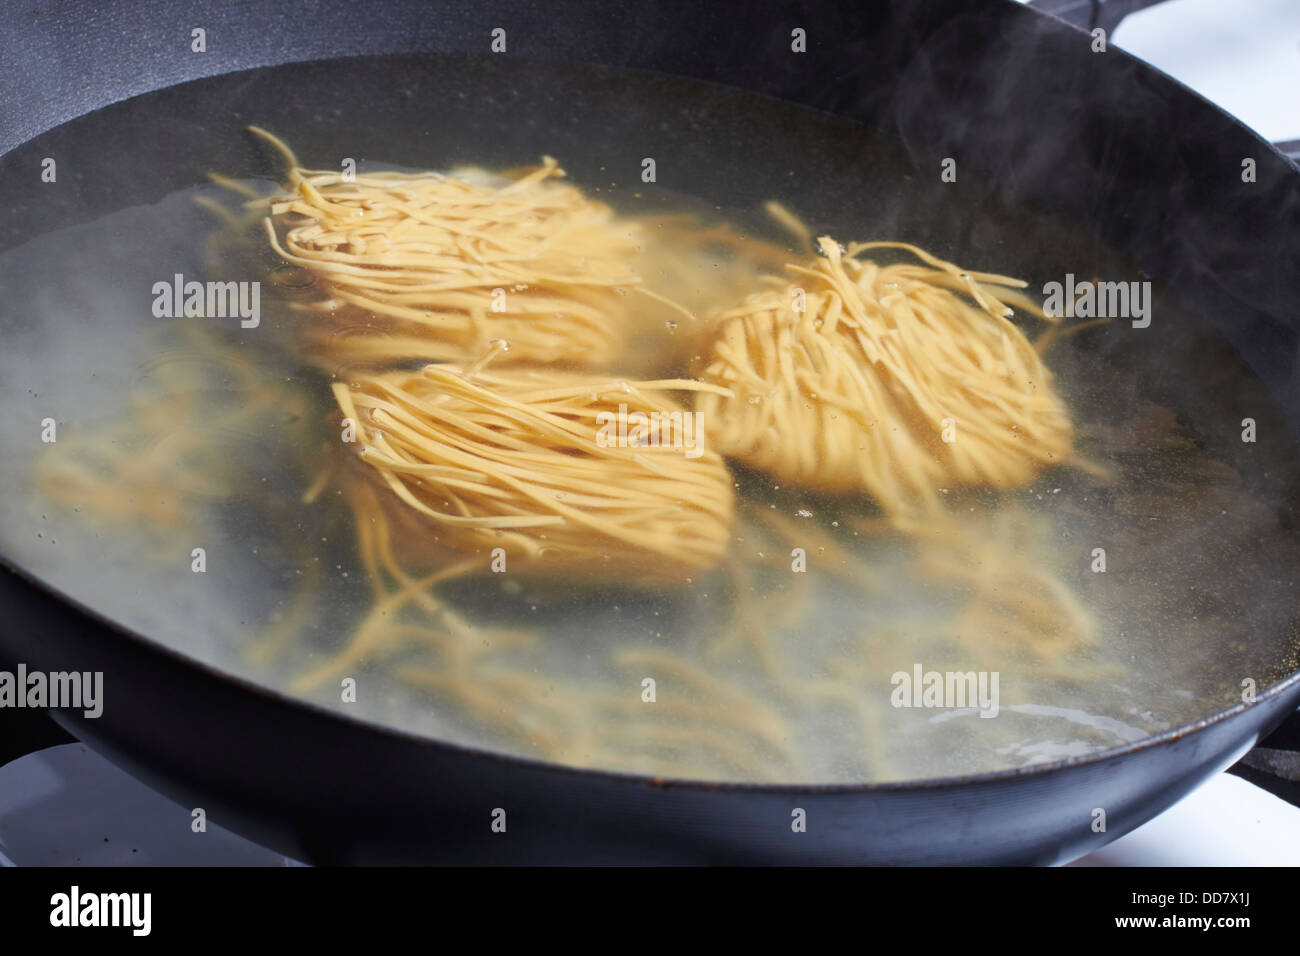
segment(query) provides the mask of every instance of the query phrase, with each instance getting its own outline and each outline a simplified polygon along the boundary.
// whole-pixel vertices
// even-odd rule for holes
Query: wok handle
[[[1300,140],[1290,140],[1292,141],[1279,142],[1272,144],[1282,153],[1295,163],[1300,164]]]
[[[1165,0],[1029,0],[1028,6],[1085,30],[1104,28],[1108,37],[1124,18],[1131,13],[1156,5]]]
[[[1293,805],[1300,807],[1300,709],[1290,715],[1279,727],[1227,771],[1244,779]]]
[[[1027,0],[1027,6],[1085,30],[1091,30],[1101,26],[1109,36],[1127,15],[1161,3],[1166,0]],[[1300,165],[1300,139],[1291,141],[1274,143],[1275,147],[1294,163]]]

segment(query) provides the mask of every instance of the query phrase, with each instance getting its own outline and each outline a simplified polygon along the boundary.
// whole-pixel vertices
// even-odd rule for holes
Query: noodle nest
[[[557,182],[565,173],[550,156],[512,181],[471,169],[452,176],[434,173],[312,171],[298,167],[290,151],[267,134],[291,159],[286,193],[272,198],[264,226],[271,245],[284,260],[308,271],[315,283],[315,299],[296,304],[314,316],[301,330],[303,348],[321,367],[380,366],[395,362],[470,362],[497,339],[510,342],[510,352],[500,362],[604,366],[617,359],[629,334],[673,308],[645,288],[635,265],[643,241],[638,224],[618,219],[607,205],[587,198],[577,187]]]
[[[1001,276],[967,272],[902,243],[865,243],[843,248],[825,236],[817,242],[822,257],[807,265],[791,265],[796,283],[771,277],[766,288],[716,316],[718,334],[701,370],[703,381],[725,387],[732,393],[702,392],[697,404],[720,452],[807,490],[829,493],[866,492],[886,514],[900,521],[941,512],[941,492],[950,487],[979,486],[1002,490],[1023,486],[1049,465],[1065,463],[1072,453],[1074,430],[1064,401],[1053,391],[1051,373],[1023,332],[1009,318],[1011,301],[1042,316],[1015,288],[1024,283]],[[880,265],[858,255],[879,248],[904,249],[923,262]]]
[[[419,516],[427,534],[412,536],[459,553],[502,548],[508,561],[523,560],[521,570],[546,573],[586,568],[603,579],[686,583],[688,576],[713,566],[724,556],[733,515],[733,485],[721,456],[704,446],[690,413],[670,397],[672,390],[708,390],[694,381],[633,382],[541,369],[467,370],[434,364],[415,372],[397,371],[357,377],[351,386],[334,383],[334,396],[344,416],[356,424],[356,455],[370,482],[391,493],[378,499]],[[620,438],[619,420],[632,423]]]

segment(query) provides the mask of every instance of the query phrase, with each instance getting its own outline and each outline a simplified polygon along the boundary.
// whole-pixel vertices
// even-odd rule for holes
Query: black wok
[[[694,173],[689,193],[725,196],[737,161],[779,165],[801,156],[800,184],[809,191],[857,146],[853,139],[785,142],[753,113],[713,110],[712,125],[692,126],[683,101],[665,92],[654,117],[618,117],[615,79],[600,72],[588,91],[572,78],[575,65],[624,68],[700,80],[788,101],[883,132],[922,184],[855,200],[881,205],[881,232],[923,221],[930,246],[970,251],[1023,224],[1018,209],[1071,225],[1071,247],[1046,249],[1046,234],[1000,245],[997,262],[1009,274],[1061,275],[1086,257],[1122,256],[1198,317],[1197,333],[1163,339],[1160,350],[1101,347],[1139,392],[1197,423],[1197,438],[1235,468],[1276,519],[1276,538],[1294,538],[1300,489],[1300,390],[1295,379],[1300,287],[1300,170],[1239,123],[1167,77],[1116,51],[1093,53],[1086,33],[1010,2],[895,0],[880,4],[514,4],[444,10],[424,3],[388,3],[359,16],[355,5],[322,3],[304,17],[229,2],[187,12],[122,4],[18,12],[0,44],[4,83],[0,250],[191,186],[212,168],[253,176],[262,160],[241,127],[250,122],[291,131],[303,155],[326,150],[340,122],[360,141],[411,138],[407,154],[383,158],[419,166],[422,147],[445,139],[489,166],[511,123],[563,117],[535,135],[570,155],[575,176],[595,180],[600,166],[636,162],[652,140],[665,155],[720,155]],[[1222,657],[1273,661],[1253,701],[1209,706],[1201,718],[1108,750],[989,773],[863,785],[789,786],[674,781],[552,765],[460,746],[343,715],[233,675],[116,623],[4,556],[0,658],[32,669],[102,671],[113,700],[98,720],[56,710],[59,724],[162,792],[271,847],[313,862],[1055,863],[1078,857],[1138,826],[1241,757],[1300,704],[1293,609],[1279,604],[1298,565],[1261,568],[1269,583],[1246,642],[1224,643]],[[51,154],[75,188],[41,192],[29,182]],[[486,54],[491,29],[506,27],[513,57],[535,64],[535,73]],[[595,159],[579,153],[584,115],[608,122]],[[802,210],[826,229],[838,225],[834,194]],[[954,155],[969,186],[948,193],[936,171]],[[1249,412],[1270,440],[1243,449],[1238,421]],[[203,23],[210,53],[188,52],[189,29]],[[789,56],[790,30],[806,29],[810,55]],[[4,336],[30,335],[19,315],[0,316]],[[491,812],[508,808],[508,834],[492,832]],[[807,833],[791,832],[792,809],[807,810]],[[1114,380],[1099,380],[1087,401],[1101,403]],[[1255,160],[1254,181],[1242,180],[1242,158]]]

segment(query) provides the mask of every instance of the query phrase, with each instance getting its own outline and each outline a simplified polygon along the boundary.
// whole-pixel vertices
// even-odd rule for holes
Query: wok
[[[341,124],[352,142],[398,144],[384,160],[417,166],[432,151],[449,161],[505,162],[521,136],[561,154],[580,182],[646,155],[697,157],[682,193],[726,197],[740,167],[760,167],[810,197],[801,212],[831,232],[875,207],[880,234],[909,232],[954,255],[993,247],[1002,272],[1059,277],[1081,262],[1130,263],[1161,286],[1154,316],[1195,316],[1149,341],[1115,336],[1069,354],[1076,380],[1089,381],[1088,354],[1109,368],[1080,399],[1096,411],[1118,387],[1172,409],[1268,510],[1268,540],[1231,570],[1257,582],[1241,632],[1213,652],[1232,682],[1258,674],[1258,694],[1234,704],[1206,701],[1201,716],[1107,749],[999,770],[874,783],[762,784],[676,780],[570,767],[474,748],[344,713],[237,674],[129,626],[6,547],[1,578],[0,657],[33,670],[102,671],[110,699],[97,720],[63,709],[52,715],[73,734],[162,792],[279,851],[311,862],[1058,863],[1082,855],[1138,826],[1241,757],[1300,704],[1294,608],[1287,604],[1299,487],[1300,390],[1295,379],[1300,287],[1300,172],[1279,152],[1187,88],[1116,50],[1094,53],[1086,32],[1010,2],[939,0],[844,4],[590,5],[566,1],[454,9],[396,1],[358,15],[354,4],[318,2],[311,16],[290,16],[236,3],[208,3],[192,11],[109,2],[90,11],[62,4],[19,13],[0,42],[5,91],[0,252],[47,240],[28,272],[0,275],[7,302],[31,301],[64,230],[153,203],[217,170],[253,176],[265,163],[241,128],[251,122],[291,133],[302,155],[328,152]],[[16,354],[44,337],[31,312],[8,308],[0,317],[0,335]],[[1191,555],[1233,529],[1200,523],[1160,546]],[[855,194],[837,186],[857,165],[877,162],[900,177]],[[38,408],[40,398],[11,380],[0,384],[11,409]],[[1177,633],[1151,645],[1157,666],[1177,666]],[[34,186],[46,156],[57,156],[63,188]],[[877,156],[854,129],[874,130],[897,150]],[[493,58],[489,33],[506,28],[510,55]],[[791,56],[792,29],[806,29],[809,54]],[[938,176],[948,157],[958,158],[958,189]],[[1266,439],[1247,445],[1238,436],[1246,416]],[[207,53],[189,49],[193,26],[206,29]],[[493,809],[508,808],[508,833],[490,828]],[[791,831],[793,809],[807,812],[807,832]],[[1196,586],[1191,565],[1169,569]]]

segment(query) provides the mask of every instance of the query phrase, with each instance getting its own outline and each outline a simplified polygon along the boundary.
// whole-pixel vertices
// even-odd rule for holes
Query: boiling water
[[[50,183],[50,213],[0,254],[0,553],[54,587],[151,639],[256,681],[363,719],[501,752],[663,776],[802,782],[900,780],[1001,769],[1078,756],[1139,740],[1233,706],[1246,686],[1261,690],[1297,667],[1292,596],[1299,561],[1285,494],[1289,445],[1254,455],[1235,435],[1243,416],[1267,425],[1277,416],[1221,335],[1158,287],[1151,328],[1134,330],[1126,322],[1060,341],[1048,355],[1080,430],[1080,451],[1112,472],[1107,482],[1064,467],[1009,495],[951,493],[961,538],[910,540],[866,531],[869,501],[818,496],[734,467],[740,505],[729,566],[672,591],[613,584],[595,577],[558,583],[488,572],[444,585],[438,593],[472,628],[472,664],[452,681],[446,660],[413,627],[446,635],[445,621],[413,612],[394,617],[388,640],[360,660],[329,671],[375,597],[356,550],[357,528],[337,484],[310,504],[301,499],[329,457],[329,381],[283,348],[288,297],[271,279],[275,257],[254,245],[213,244],[219,221],[194,201],[201,197],[232,207],[225,189],[198,184],[209,167],[245,179],[260,191],[276,170],[240,130],[249,121],[286,138],[309,166],[330,166],[346,155],[418,168],[506,168],[558,155],[574,182],[630,215],[687,210],[745,233],[787,243],[759,211],[774,197],[838,239],[905,239],[970,268],[1024,276],[1033,292],[1068,272],[1139,280],[1123,260],[1049,219],[1002,207],[978,183],[937,190],[905,157],[857,126],[721,89],[650,76],[548,69],[545,83],[527,83],[508,68],[401,60],[326,69],[308,64],[203,82],[111,107],[64,129],[116,121],[162,124],[199,104],[222,104],[223,123],[191,128],[174,161],[136,172],[129,185],[72,199]],[[165,318],[155,314],[156,284],[182,277],[263,279],[256,326],[239,318]],[[130,482],[110,507],[94,493],[50,493],[68,450],[99,443],[168,464]],[[904,698],[902,674],[973,673],[988,697],[957,707],[952,699]],[[1047,579],[1060,607],[1076,606],[1089,639],[1051,652],[1054,618],[1033,617],[1028,581]],[[273,85],[316,83],[333,108],[312,118],[274,105]],[[105,156],[78,181],[122,184],[124,156]],[[160,431],[130,427],[159,402],[172,409]],[[1194,365],[1223,387],[1205,391],[1179,374]],[[657,158],[658,183],[640,181],[641,158]],[[1016,620],[1042,629],[1042,640],[1012,633]],[[42,422],[57,422],[57,442],[42,442]],[[963,576],[933,571],[947,559],[962,565]],[[792,569],[792,548],[803,548],[807,571]],[[267,408],[250,414],[255,398],[274,395]],[[381,86],[390,109],[369,107]],[[977,594],[968,574],[994,582]]]

